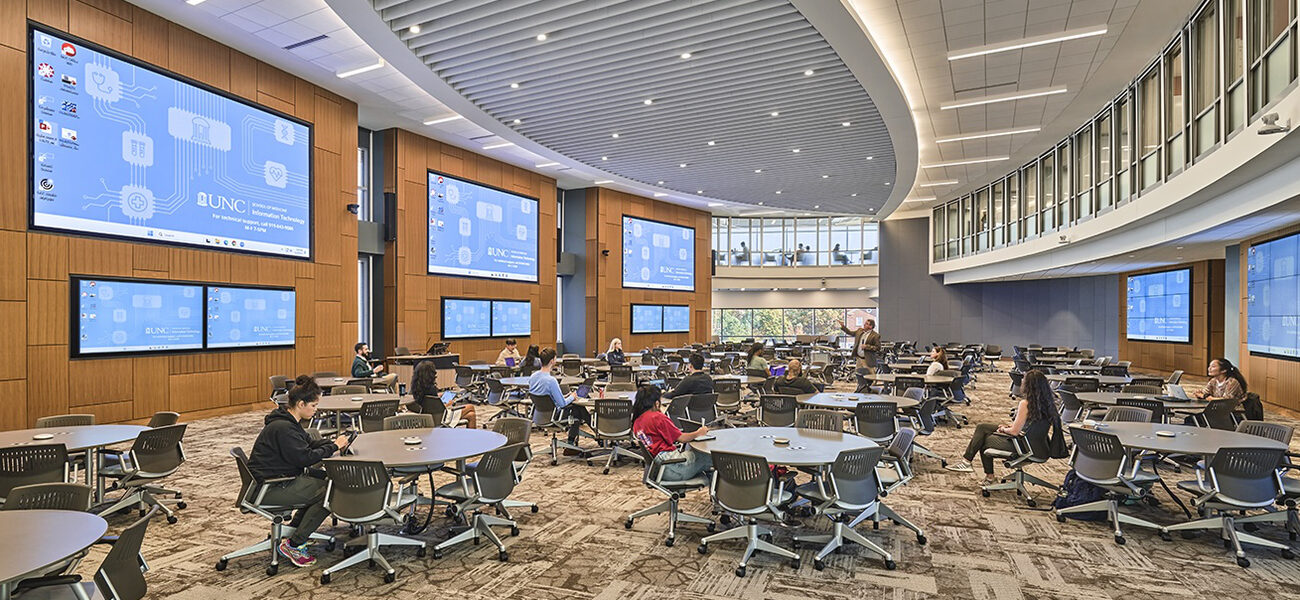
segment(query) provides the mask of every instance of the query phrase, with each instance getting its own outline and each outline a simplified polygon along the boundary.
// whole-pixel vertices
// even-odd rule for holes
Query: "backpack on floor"
[[[1053,508],[1060,509],[1071,507],[1103,499],[1106,495],[1106,491],[1080,478],[1072,468],[1066,475],[1057,497],[1052,503]],[[1107,511],[1090,511],[1078,513],[1069,513],[1061,516],[1084,521],[1103,521],[1108,518]]]

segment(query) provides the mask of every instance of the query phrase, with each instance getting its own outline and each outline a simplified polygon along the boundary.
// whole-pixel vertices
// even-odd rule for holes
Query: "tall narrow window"
[[[1247,5],[1251,28],[1250,42],[1248,48],[1250,55],[1250,72],[1252,97],[1251,110],[1253,114],[1279,98],[1282,92],[1294,78],[1291,25],[1292,19],[1292,0],[1250,0]]]
[[[1219,142],[1217,99],[1219,95],[1218,61],[1219,57],[1218,44],[1218,22],[1213,3],[1195,21],[1193,28],[1192,81],[1192,106],[1195,155],[1199,156]]]
[[[1055,215],[1056,211],[1055,192],[1056,172],[1054,158],[1054,153],[1050,152],[1040,160],[1041,192],[1041,231],[1045,232],[1055,229],[1056,225]]]
[[[1093,173],[1092,165],[1093,151],[1092,126],[1086,126],[1074,136],[1076,191],[1077,218],[1091,215],[1094,211],[1092,199]]]
[[[1138,115],[1141,150],[1140,189],[1145,189],[1160,181],[1161,173],[1161,165],[1159,157],[1162,141],[1160,131],[1161,120],[1160,111],[1160,68],[1154,68],[1143,78],[1140,88],[1141,109]]]
[[[1235,131],[1244,125],[1246,112],[1244,75],[1245,52],[1245,35],[1244,16],[1241,10],[1241,0],[1225,0],[1224,5],[1225,42],[1224,63],[1224,78],[1227,94],[1225,110],[1227,114],[1225,129],[1229,132]]]
[[[1130,100],[1131,96],[1126,95],[1117,105],[1116,114],[1117,124],[1116,178],[1116,203],[1126,202],[1132,193],[1132,165],[1134,157],[1132,145],[1132,138],[1133,104]]]
[[[1113,205],[1113,197],[1111,193],[1112,155],[1113,149],[1111,136],[1112,122],[1111,109],[1109,108],[1095,121],[1096,141],[1097,172],[1095,176],[1097,183],[1095,204],[1098,210],[1102,210]]]
[[[1020,233],[1022,211],[1020,203],[1019,186],[1020,172],[1014,172],[1006,179],[1007,212],[1007,243],[1014,243],[1020,239]]]
[[[1165,172],[1170,174],[1180,171],[1185,163],[1185,138],[1184,133],[1186,122],[1184,63],[1181,43],[1176,43],[1165,56],[1165,116],[1166,155],[1167,159]]]
[[[1038,170],[1036,164],[1031,164],[1024,169],[1024,214],[1025,224],[1022,230],[1022,239],[1037,235],[1040,231],[1039,226],[1039,208],[1038,197],[1039,185]]]

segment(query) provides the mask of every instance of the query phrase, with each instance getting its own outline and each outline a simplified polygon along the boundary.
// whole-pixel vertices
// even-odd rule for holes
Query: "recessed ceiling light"
[[[500,143],[490,144],[482,147],[483,150],[488,150],[502,148],[516,145],[512,142],[502,142]]]
[[[801,287],[797,288],[796,287],[797,291],[802,291],[805,289]]]
[[[934,143],[946,143],[970,140],[991,138],[996,137],[1038,132],[1042,128],[1037,126],[999,130],[995,130],[947,137],[937,138]]]
[[[892,184],[889,182],[885,182],[884,184],[885,186],[889,186]]]
[[[642,101],[644,105],[649,105],[653,104],[653,100],[648,98]]]
[[[960,182],[957,180],[947,180],[945,181],[934,182],[923,184],[921,184],[917,187],[933,187],[955,185]]]
[[[663,185],[665,182],[661,180],[657,182],[657,185]]]
[[[680,54],[680,58],[684,60],[686,59],[690,59],[692,56],[692,54],[688,52]]]
[[[513,120],[513,123],[517,125],[522,123],[522,120],[517,118]]]
[[[780,113],[776,111],[774,111],[769,114],[773,117],[776,117],[780,115]]]
[[[460,115],[452,115],[450,116],[444,117],[428,120],[423,122],[424,125],[433,125],[458,120],[464,118]]]
[[[829,178],[829,175],[825,174],[824,173],[821,177],[821,178],[826,179],[824,178]]]
[[[705,192],[702,190],[697,190],[697,196],[698,194],[702,194]]]
[[[779,289],[774,287],[775,288],[771,288],[771,291],[776,291]]]
[[[865,157],[867,161],[868,160],[873,160],[874,157],[870,155]]]
[[[739,291],[746,291],[746,288],[739,288]]]
[[[875,209],[873,208],[868,208],[869,212],[874,212]]]
[[[416,24],[412,25],[408,28],[409,33],[416,34],[420,33],[421,29],[420,25]],[[189,3],[194,4],[194,1]],[[201,2],[202,0],[198,0]]]
[[[716,145],[716,142],[712,140],[711,140],[707,142],[708,147],[709,146],[713,146]]]
[[[801,152],[799,148],[795,148],[791,150],[793,151],[791,152],[797,153]]]
[[[998,156],[967,159],[935,163],[927,165],[922,165],[921,168],[942,168],[974,164],[994,162],[1009,160],[1009,156]]]
[[[1069,90],[1066,86],[1056,86],[1047,88],[1042,88],[991,95],[968,99],[940,103],[940,110],[946,110],[1004,102],[1065,93]]]
[[[537,35],[535,39],[538,41],[545,41],[548,39],[548,35],[544,33],[542,33]]]
[[[845,127],[851,126],[851,122],[846,121],[841,123],[842,126]]]
[[[612,183],[612,181],[610,180],[600,180],[592,182],[595,185],[600,185]]]
[[[1010,41],[953,51],[948,54],[948,61],[956,60],[1054,43],[1107,34],[1108,28],[1104,25],[1069,30],[1059,33],[1041,35]]]
[[[612,133],[611,136],[613,138],[619,138],[621,134],[617,133]]]
[[[688,165],[686,163],[682,163],[678,165],[680,168],[684,168]]]
[[[777,190],[776,189],[775,194],[782,194],[782,190]]]
[[[1176,246],[1177,251],[1178,250],[1181,250],[1185,247],[1181,246]]]
[[[599,158],[603,161],[607,161],[608,159],[608,157],[606,156],[602,156]]]
[[[755,169],[754,172],[757,173],[762,173],[762,169]]]
[[[200,4],[206,0],[186,0],[187,4],[192,5],[196,5]]]
[[[814,75],[815,71],[811,69],[803,71],[805,76],[809,76]]]
[[[862,291],[868,289],[864,286],[858,288],[859,291]]]
[[[508,86],[512,89],[518,89],[520,86],[520,84],[516,82],[513,82]]]
[[[1133,254],[1128,255],[1129,258],[1135,258],[1135,255]]]
[[[815,209],[819,209],[820,207],[820,205],[815,205],[814,207]]]
[[[903,202],[925,202],[932,201],[936,199],[933,195],[928,197],[918,197],[907,199]]]
[[[826,287],[822,287],[821,286],[820,291],[826,291],[827,288]]]
[[[348,70],[337,72],[336,75],[339,78],[346,78],[382,68],[387,63],[381,58],[374,63]]]
[[[1178,260],[1182,260],[1183,258],[1183,256],[1177,256],[1176,259]]]
[[[851,197],[857,197],[858,195],[857,193],[853,193],[852,192]]]

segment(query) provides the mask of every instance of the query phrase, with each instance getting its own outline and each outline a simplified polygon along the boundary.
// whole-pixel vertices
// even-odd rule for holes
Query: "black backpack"
[[[1247,420],[1251,420],[1260,421],[1264,420],[1264,410],[1262,400],[1258,394],[1251,392],[1246,394],[1241,406]]]
[[[1080,478],[1072,468],[1066,475],[1057,497],[1052,503],[1053,508],[1060,509],[1071,507],[1103,499],[1106,495],[1106,491]],[[1108,517],[1107,511],[1102,510],[1065,514],[1061,516],[1084,521],[1105,521]]]

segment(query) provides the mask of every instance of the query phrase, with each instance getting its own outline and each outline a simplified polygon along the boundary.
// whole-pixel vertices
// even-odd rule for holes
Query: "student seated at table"
[[[668,453],[667,458],[685,458],[684,462],[664,465],[661,475],[663,480],[678,481],[692,478],[712,467],[710,456],[684,445],[710,432],[706,425],[690,433],[684,433],[674,425],[671,419],[661,411],[660,401],[661,393],[657,386],[647,385],[639,388],[633,403],[633,433],[653,458],[663,453]]]
[[[355,356],[351,368],[351,376],[354,378],[369,378],[377,376],[385,367],[381,364],[376,365],[372,368],[369,362],[370,354],[370,350],[367,344],[363,342],[358,342],[354,347]]]
[[[607,351],[604,356],[606,362],[611,366],[623,365],[627,362],[622,343],[620,338],[613,338],[610,343]]]
[[[573,392],[566,396],[562,392],[558,381],[551,373],[556,361],[556,353],[554,349],[548,348],[540,352],[541,368],[532,374],[529,381],[529,393],[537,395],[549,395],[561,412],[561,416],[570,416],[576,420],[569,428],[567,440],[569,444],[577,445],[579,433],[582,424],[590,422],[590,413],[586,408],[572,403],[575,398]],[[566,449],[566,454],[575,453],[570,449]]]
[[[983,450],[989,448],[1014,452],[1012,437],[1024,434],[1033,448],[1047,448],[1051,424],[1058,418],[1054,401],[1054,395],[1046,376],[1035,368],[1024,375],[1021,387],[1021,399],[1016,409],[1013,423],[998,425],[986,423],[978,424],[964,455],[964,462],[947,465],[946,469],[962,472],[973,472],[970,462],[977,456],[981,456],[985,475],[984,484],[991,484],[994,480],[994,457],[982,454]]]
[[[746,369],[756,370],[760,369],[767,373],[769,367],[767,360],[761,355],[765,345],[761,342],[754,342],[746,353]]]
[[[288,477],[292,480],[269,487],[263,499],[266,504],[300,506],[288,526],[296,528],[292,534],[281,541],[278,551],[297,567],[307,567],[317,561],[307,550],[310,535],[318,529],[330,512],[324,508],[326,485],[323,471],[307,469],[347,447],[348,435],[341,435],[332,440],[313,441],[300,423],[314,418],[322,390],[309,375],[299,375],[288,392],[284,404],[265,416],[264,425],[253,446],[249,459],[250,470],[259,481]]]
[[[1247,383],[1240,370],[1227,359],[1222,357],[1211,360],[1207,368],[1208,381],[1202,389],[1194,391],[1192,395],[1199,399],[1207,401],[1214,399],[1228,398],[1238,401],[1244,400],[1247,392]]]
[[[947,355],[944,347],[937,345],[931,348],[930,353],[931,362],[927,368],[926,375],[928,376],[937,374],[939,371],[948,369],[947,362]]]
[[[505,341],[505,347],[500,351],[495,364],[502,365],[518,366],[522,358],[517,349],[516,339],[508,338]],[[507,359],[512,359],[512,362],[508,363]]]
[[[821,391],[818,387],[806,378],[803,374],[801,361],[797,359],[791,359],[787,365],[786,373],[778,377],[775,386],[778,392],[783,392],[785,388],[791,388],[791,392],[797,390],[796,394],[815,394]]]
[[[433,361],[422,361],[415,367],[409,391],[423,414],[445,415],[445,411],[453,409],[452,403],[445,404],[443,411],[429,404],[436,402],[441,403],[440,391],[437,384],[437,372]],[[461,410],[460,417],[466,420],[466,424],[469,429],[473,429],[477,427],[474,405],[462,402],[456,408]]]
[[[692,353],[687,360],[689,374],[685,377],[670,391],[663,393],[663,397],[668,398],[699,394],[714,393],[714,383],[712,377],[703,370],[705,362],[702,353]]]
[[[530,375],[535,371],[541,367],[540,354],[539,346],[535,345],[530,345],[523,359],[523,365],[521,369],[522,375],[526,376]]]

